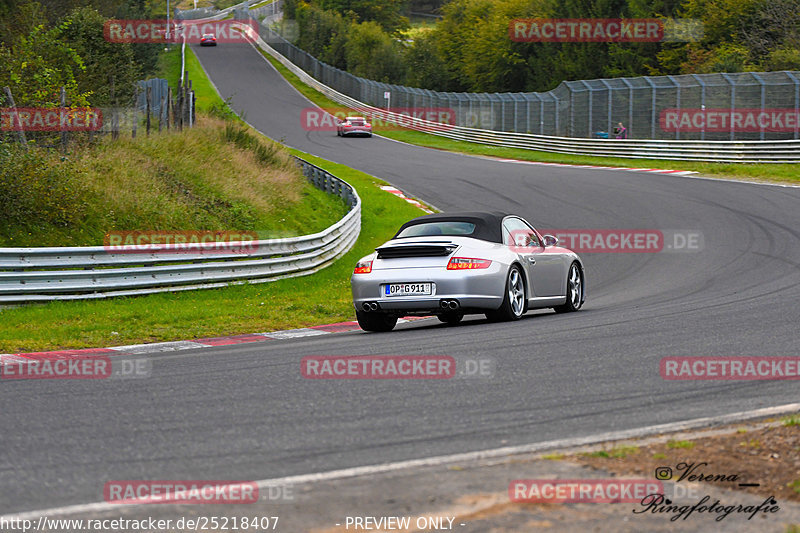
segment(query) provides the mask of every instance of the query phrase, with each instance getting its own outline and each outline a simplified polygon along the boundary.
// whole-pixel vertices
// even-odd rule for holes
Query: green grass
[[[552,454],[547,454],[542,456],[542,459],[547,460],[553,460],[555,461],[562,460],[566,457],[564,454],[560,453],[550,453]]]
[[[346,204],[311,185],[296,167],[287,151],[278,144],[261,140],[240,125],[202,116],[194,128],[139,136],[135,139],[122,135],[118,140],[104,139],[94,145],[75,148],[65,162],[45,152],[38,167],[28,163],[20,168],[11,198],[7,199],[8,216],[0,222],[0,246],[76,246],[103,245],[107,232],[146,230],[178,231],[197,230],[257,232],[264,238],[293,236],[317,232],[334,223],[346,212]],[[42,168],[68,172],[71,179],[55,178],[43,173]],[[63,210],[61,218],[46,218],[47,213],[55,209]],[[23,161],[12,153],[10,163]],[[6,171],[0,182],[10,181]],[[53,182],[58,187],[42,187]],[[68,195],[60,195],[65,187]]]
[[[166,51],[162,51],[159,56],[156,68],[156,77],[160,78],[167,79],[170,86],[174,90],[177,86],[180,75],[180,64],[181,66],[180,52],[181,48],[177,45],[172,45]]]
[[[589,457],[608,458],[625,458],[629,455],[638,454],[639,448],[635,446],[619,446],[609,450],[602,450],[580,454]]]
[[[191,47],[186,46],[185,69],[188,73],[188,79],[191,80],[196,99],[195,107],[198,114],[211,112],[213,114],[222,109],[227,109],[225,102],[221,99],[209,80]],[[180,77],[181,49],[180,45],[175,45],[159,56],[157,67],[157,76],[168,80],[169,85],[175,90],[178,85]],[[231,113],[230,118],[236,116]]]
[[[794,415],[786,417],[781,419],[782,426],[793,427],[800,426],[800,415]]]
[[[712,177],[784,183],[800,183],[800,164],[769,164],[709,163],[680,161],[600,157],[563,154],[515,148],[507,148],[454,140],[438,136],[406,129],[388,129],[376,127],[374,133],[411,144],[467,154],[531,161],[582,165],[619,166],[642,168],[655,168],[693,171]],[[314,89],[308,86],[279,62],[263,51],[262,53],[294,87],[310,100],[321,107],[342,107]]]
[[[695,444],[694,442],[684,440],[680,441],[672,440],[668,440],[666,444],[667,448],[672,449],[690,449],[694,448]]]

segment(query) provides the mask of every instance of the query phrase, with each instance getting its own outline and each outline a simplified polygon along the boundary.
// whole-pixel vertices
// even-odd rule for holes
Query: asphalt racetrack
[[[518,322],[495,324],[470,316],[459,327],[447,327],[434,320],[402,325],[389,334],[348,333],[154,355],[152,379],[119,382],[21,380],[0,382],[3,427],[0,442],[0,514],[103,500],[103,484],[109,480],[162,479],[261,479],[573,437],[797,402],[800,398],[796,381],[666,381],[659,375],[659,361],[666,356],[797,356],[800,318],[800,189],[620,171],[537,166],[494,161],[415,147],[377,137],[342,139],[333,132],[308,132],[301,127],[301,110],[312,105],[291,88],[252,47],[243,44],[193,49],[221,93],[248,122],[272,138],[311,153],[371,173],[443,210],[504,210],[520,214],[539,227],[688,230],[702,234],[704,247],[691,253],[585,253],[589,299],[580,313],[557,315],[549,311],[531,312]],[[302,379],[299,362],[303,356],[336,354],[441,355],[496,359],[495,377],[482,380],[399,380],[323,381]]]

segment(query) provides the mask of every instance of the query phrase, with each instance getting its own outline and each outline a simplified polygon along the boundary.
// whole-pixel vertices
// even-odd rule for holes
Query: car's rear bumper
[[[440,307],[442,300],[457,301],[459,310],[478,313],[498,309],[501,305],[504,297],[505,271],[498,262],[486,270],[462,271],[449,271],[443,268],[409,268],[380,270],[367,274],[354,274],[351,280],[354,307],[359,311],[363,310],[363,303],[377,303],[380,311],[387,312],[397,311],[409,314],[422,313],[433,314],[454,310]],[[392,283],[432,283],[432,295],[389,296],[385,295],[385,286]]]
[[[366,129],[358,129],[352,128],[350,129],[346,129],[340,130],[343,136],[352,135],[366,135],[371,136],[373,131]]]

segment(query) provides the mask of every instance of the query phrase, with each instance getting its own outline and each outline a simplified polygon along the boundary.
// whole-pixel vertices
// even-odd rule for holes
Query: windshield
[[[434,222],[426,223],[410,226],[402,230],[395,238],[402,238],[424,236],[446,235],[451,236],[467,236],[472,234],[475,229],[475,224],[467,222],[451,221],[445,221],[441,222]]]

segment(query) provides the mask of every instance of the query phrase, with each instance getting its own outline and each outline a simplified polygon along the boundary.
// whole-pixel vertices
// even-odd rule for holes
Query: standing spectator
[[[614,132],[616,135],[615,139],[627,139],[628,137],[628,133],[622,122],[619,122],[617,126],[614,130]]]

